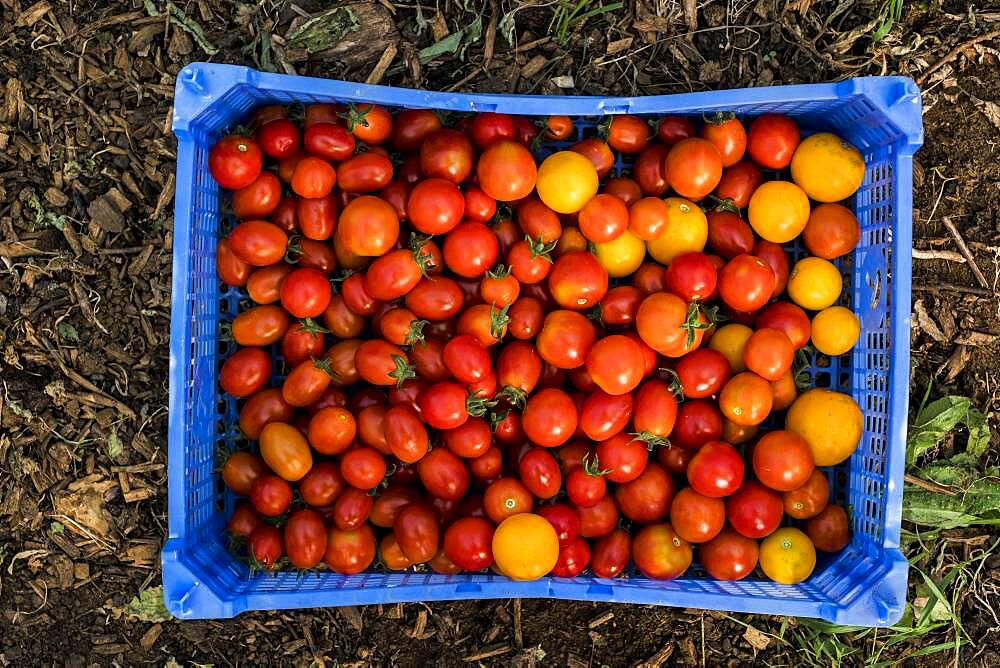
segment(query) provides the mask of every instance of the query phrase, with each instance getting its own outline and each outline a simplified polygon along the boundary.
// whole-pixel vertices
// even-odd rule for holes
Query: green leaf
[[[934,527],[938,529],[947,529],[977,525],[1000,525],[1000,483],[990,478],[983,478],[974,481],[965,494],[948,495],[908,485],[903,500],[903,519],[917,524]]]
[[[115,431],[108,436],[107,447],[107,454],[110,459],[117,460],[121,457],[124,451],[124,446],[122,441]]]
[[[974,406],[968,397],[950,396],[936,400],[922,408],[910,430],[907,441],[906,464],[911,467],[919,457],[935,446],[951,431],[959,424],[964,424],[970,433],[966,452],[977,458],[981,457],[989,446],[990,432],[985,416]]]
[[[455,53],[463,44],[467,46],[479,40],[482,33],[482,20],[481,16],[464,29],[452,33],[436,43],[422,49],[418,53],[419,62],[425,64],[438,57]]]
[[[73,325],[64,321],[57,324],[57,330],[61,338],[66,339],[64,340],[79,342],[79,336],[77,331]]]
[[[126,607],[126,613],[147,622],[159,622],[166,621],[172,618],[165,606],[163,598],[163,586],[149,588],[139,593],[139,595],[132,599]]]
[[[63,534],[65,531],[65,526],[61,523],[57,521],[52,521],[50,524],[50,533],[55,534]]]

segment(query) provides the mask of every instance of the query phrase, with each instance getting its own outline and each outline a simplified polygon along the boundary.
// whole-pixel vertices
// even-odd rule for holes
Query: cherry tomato
[[[272,368],[270,355],[260,348],[252,347],[246,347],[238,350],[227,358],[220,371],[220,385],[224,391],[233,396],[239,398],[248,396],[255,393],[264,387],[270,379]]]
[[[418,461],[428,452],[430,445],[430,440],[426,429],[418,413],[410,406],[398,405],[389,409],[383,417],[386,441],[394,456],[404,463],[413,463]]]
[[[633,179],[626,177],[615,177],[605,182],[603,192],[609,195],[615,196],[624,202],[628,206],[642,197],[644,193],[638,183]]]
[[[742,209],[747,207],[753,194],[763,181],[763,176],[759,168],[748,160],[742,160],[725,169],[714,194],[721,200],[731,202],[733,206]]]
[[[281,186],[279,180],[272,172],[262,171],[252,183],[233,192],[233,213],[240,219],[257,219],[269,217],[277,206],[281,198]]]
[[[752,372],[743,372],[732,377],[723,388],[719,396],[719,406],[724,416],[738,425],[749,426],[760,424],[770,413],[773,406],[773,393],[770,385],[767,380]]]
[[[240,410],[239,423],[241,431],[251,440],[257,440],[263,427],[270,422],[286,422],[292,418],[294,409],[283,399],[279,388],[268,388],[260,391],[249,398]]]
[[[349,339],[360,336],[365,330],[367,326],[367,319],[355,313],[348,308],[343,295],[333,295],[322,316],[324,324],[331,334],[340,339]]]
[[[718,580],[731,581],[740,580],[753,572],[757,565],[759,550],[757,541],[741,535],[729,527],[725,527],[715,538],[699,546],[699,559],[702,566],[710,576]]]
[[[657,449],[657,461],[673,474],[686,474],[687,468],[696,451],[671,446]]]
[[[341,472],[346,482],[357,489],[370,490],[378,486],[386,476],[386,465],[384,457],[377,450],[366,447],[359,447],[348,450],[341,456]]]
[[[657,122],[657,138],[666,145],[671,146],[682,140],[696,136],[695,128],[693,124],[689,119],[679,116],[666,116],[661,118]]]
[[[446,448],[434,448],[417,463],[417,473],[420,477],[420,481],[430,494],[441,499],[461,499],[469,488],[469,473],[462,461],[456,455]]]
[[[363,380],[376,385],[388,385],[399,384],[415,375],[405,352],[397,346],[380,339],[370,339],[361,343],[356,352],[355,361],[358,372]]]
[[[667,203],[658,197],[645,197],[631,204],[629,210],[630,218],[629,227],[630,231],[641,239],[650,240],[660,237],[666,231],[669,220],[669,209]]]
[[[573,133],[574,125],[572,120],[569,116],[561,115],[552,115],[545,118],[544,132],[544,136],[549,139],[553,139],[558,141],[567,139]]]
[[[485,303],[490,304],[497,308],[503,308],[515,303],[520,293],[520,282],[511,274],[509,269],[500,265],[497,269],[487,272],[480,282],[479,294]]]
[[[288,242],[288,237],[282,229],[271,223],[260,220],[248,220],[237,225],[230,233],[228,237],[229,249],[240,259],[247,264],[260,267],[274,264],[280,261],[284,256]]]
[[[485,519],[474,517],[465,517],[457,520],[446,529],[443,540],[443,548],[446,555],[455,565],[464,570],[477,571],[488,567],[493,563],[492,542],[494,531],[493,525]]]
[[[782,114],[763,114],[754,120],[750,125],[747,141],[747,147],[750,157],[758,164],[767,169],[780,170],[788,167],[800,140],[800,131],[795,121]]]
[[[636,316],[636,330],[644,342],[659,353],[671,357],[679,357],[700,346],[706,330],[709,326],[706,317],[696,303],[689,304],[679,297],[670,292],[653,293],[646,297],[640,306]]]
[[[669,188],[666,176],[665,165],[666,157],[670,149],[664,144],[655,144],[647,147],[637,156],[632,172],[644,195],[649,196],[662,197]]]
[[[608,273],[593,255],[585,251],[575,251],[561,256],[556,260],[548,277],[549,290],[553,298],[561,307],[572,310],[585,310],[594,306],[604,297],[608,289]]]
[[[744,482],[740,488],[726,499],[726,513],[731,526],[739,533],[748,538],[762,538],[774,532],[779,526],[783,513],[782,496],[757,482],[749,480]]]
[[[606,495],[591,506],[583,507],[578,507],[577,511],[580,521],[579,535],[585,538],[600,538],[615,530],[619,517],[619,512],[612,495]]]
[[[529,150],[521,144],[506,140],[500,140],[489,146],[480,157],[476,169],[479,185],[486,194],[498,201],[509,202],[521,199],[530,194],[535,187],[537,176],[537,165]]]
[[[516,208],[517,221],[522,231],[531,239],[546,243],[558,240],[563,230],[558,214],[536,197],[532,196],[521,201]]]
[[[590,562],[591,554],[587,541],[582,538],[578,538],[568,546],[560,546],[559,554],[555,566],[551,569],[551,574],[556,577],[572,578],[580,575]]]
[[[680,359],[675,367],[675,371],[681,384],[684,396],[688,398],[706,398],[718,393],[732,375],[729,363],[721,353],[711,349],[704,348],[692,352]]]
[[[308,430],[308,439],[313,448],[322,454],[333,455],[342,453],[353,443],[357,430],[356,420],[351,412],[342,407],[326,407],[316,412],[310,420]]]
[[[721,499],[704,496],[690,487],[682,489],[674,498],[670,508],[670,522],[680,537],[692,543],[703,543],[712,539],[723,529],[726,520],[725,509],[725,504]]]
[[[556,310],[546,315],[542,328],[537,337],[536,344],[539,355],[547,362],[560,369],[573,369],[584,364],[589,353],[596,341],[596,331],[593,324],[586,316],[574,311]]]
[[[826,476],[820,469],[814,469],[811,475],[803,485],[796,489],[783,494],[783,505],[785,513],[795,519],[807,519],[820,513],[827,505],[829,501],[829,484]]]
[[[742,123],[730,114],[719,113],[715,118],[709,120],[702,128],[701,137],[711,142],[718,150],[722,159],[723,168],[733,166],[742,159],[747,147],[747,133]]]
[[[391,162],[388,158],[373,151],[369,151],[352,156],[337,167],[337,183],[342,191],[349,193],[371,193],[383,189],[391,182],[393,175],[393,167]]]
[[[760,311],[755,320],[755,324],[758,329],[769,328],[777,330],[785,334],[791,343],[794,349],[800,349],[808,343],[811,335],[811,323],[809,317],[802,308],[789,302],[780,301],[769,305]]]
[[[528,438],[533,442],[544,447],[555,447],[564,443],[571,437],[576,429],[578,419],[577,408],[571,397],[563,391],[555,388],[546,388],[529,397],[522,415],[522,426]]]
[[[651,379],[644,382],[639,388],[635,397],[633,417],[633,426],[639,440],[652,445],[660,445],[665,444],[665,440],[673,431],[678,412],[678,403],[675,395],[664,382],[657,379]]]
[[[632,416],[633,408],[633,398],[631,394],[611,395],[599,389],[595,390],[586,396],[579,412],[579,425],[587,438],[596,441],[602,441],[624,430]]]
[[[759,257],[743,254],[735,257],[728,262],[719,273],[719,294],[723,302],[737,311],[750,312],[760,309],[773,295],[776,280],[775,275],[769,264]]]
[[[692,563],[693,557],[691,545],[680,537],[669,524],[654,524],[643,528],[635,536],[632,547],[632,553],[636,566],[646,577],[667,580],[676,578],[683,574]]]
[[[613,578],[619,575],[626,569],[631,557],[631,537],[627,532],[621,529],[616,529],[595,542],[591,552],[591,568],[595,576],[602,578]]]
[[[447,233],[458,225],[464,212],[465,202],[463,195],[455,184],[445,179],[434,178],[421,181],[412,189],[407,202],[407,214],[414,227],[421,232],[432,235]]]
[[[251,275],[252,267],[233,252],[228,239],[220,239],[217,245],[216,254],[216,265],[219,278],[228,285],[235,287],[244,287]]]
[[[469,460],[468,465],[470,474],[479,481],[487,482],[491,482],[499,477],[503,469],[503,453],[498,447],[490,446],[480,455]]]
[[[438,551],[440,540],[440,527],[438,519],[431,507],[422,503],[410,503],[399,510],[393,524],[393,533],[400,548],[406,557],[413,563],[422,563],[430,560]]]
[[[566,490],[569,501],[579,508],[589,508],[601,502],[606,497],[607,487],[605,478],[609,469],[601,469],[598,459],[594,457],[584,456],[581,464],[567,471]]]
[[[627,154],[637,153],[646,148],[649,143],[652,133],[649,126],[642,118],[632,115],[616,115],[610,117],[606,128],[607,140],[610,147],[616,151]]]
[[[427,109],[403,109],[395,117],[389,142],[393,149],[403,152],[412,152],[421,146],[427,136],[439,129],[442,125],[440,119],[434,111]]]
[[[526,239],[517,242],[511,247],[507,255],[507,261],[513,275],[520,283],[528,285],[538,283],[546,278],[552,269],[553,263],[550,254],[552,245]]]
[[[315,507],[324,507],[332,505],[345,487],[345,483],[340,473],[339,468],[334,462],[316,462],[313,467],[299,483],[299,491],[304,502]]]
[[[332,295],[332,289],[324,273],[316,269],[310,268],[301,268],[293,270],[282,282],[280,289],[280,297],[282,305],[289,313],[298,318],[310,318],[317,317],[325,311],[330,302]]]
[[[743,351],[743,360],[747,369],[770,381],[777,381],[791,369],[795,349],[788,337],[781,330],[765,327],[756,330],[747,341]]]
[[[452,279],[442,276],[423,277],[406,295],[405,304],[418,317],[435,322],[447,320],[458,314],[464,302],[464,297],[460,286]]]
[[[814,545],[816,549],[826,552],[838,552],[847,546],[851,539],[849,519],[843,507],[838,505],[828,505],[815,516],[809,519],[806,523],[805,532]]]
[[[679,447],[691,450],[697,450],[710,441],[717,440],[722,436],[722,416],[715,404],[706,400],[697,399],[683,402],[678,408],[675,426],[671,434],[671,442]]]
[[[257,527],[247,538],[247,550],[253,562],[267,570],[273,569],[282,555],[284,550],[281,532],[274,526],[264,523]]]
[[[630,520],[643,524],[648,524],[659,521],[667,515],[675,490],[673,479],[663,467],[656,463],[649,463],[638,477],[617,487],[615,491],[615,499],[622,514]]]
[[[251,504],[244,502],[239,502],[236,505],[232,514],[227,522],[226,530],[230,535],[238,537],[247,538],[256,528],[262,524],[262,520],[258,512],[253,508]]]
[[[561,548],[566,547],[575,542],[578,536],[580,522],[576,511],[568,505],[561,503],[556,503],[539,507],[536,512],[547,520],[556,530],[558,540]]]
[[[480,278],[495,264],[499,254],[499,244],[496,236],[490,228],[479,222],[463,222],[447,233],[444,244],[444,261],[448,268],[456,274],[468,278]]]
[[[464,193],[465,204],[464,213],[466,219],[484,223],[490,221],[496,213],[497,209],[497,201],[485,193],[482,189],[477,186],[469,186]]]
[[[418,398],[418,402],[424,420],[432,427],[438,429],[450,429],[460,426],[469,418],[468,407],[469,398],[465,388],[455,383],[443,382],[431,385],[424,390]]]
[[[670,149],[665,162],[667,179],[672,189],[681,196],[691,200],[699,200],[713,191],[721,180],[723,165],[723,158],[715,144],[699,137],[679,141]]]
[[[339,495],[334,502],[332,513],[333,522],[337,529],[344,530],[356,530],[367,522],[374,504],[374,497],[366,491],[348,485]]]
[[[750,226],[732,211],[715,209],[708,212],[707,216],[708,226],[708,246],[725,259],[731,259],[739,255],[751,253],[754,245],[754,236]]]
[[[559,491],[562,485],[562,477],[556,458],[543,448],[532,448],[520,458],[518,465],[519,477],[530,492],[536,497],[543,500],[554,497]]]
[[[334,528],[329,531],[328,536],[326,550],[323,561],[334,572],[346,575],[358,574],[368,568],[375,559],[377,548],[374,532],[369,525],[363,525],[354,530],[346,531]]]
[[[249,496],[254,480],[270,472],[262,459],[256,455],[242,451],[236,451],[229,455],[222,469],[222,478],[226,486],[239,496]]]
[[[782,492],[791,492],[806,484],[815,468],[812,450],[806,440],[793,432],[779,430],[767,433],[758,440],[753,449],[752,464],[755,475],[760,482],[770,488]]]
[[[599,179],[603,179],[609,174],[615,163],[615,157],[609,145],[604,141],[598,138],[587,138],[571,146],[569,150],[582,155],[587,158],[592,163],[596,170]]]
[[[596,385],[609,394],[620,395],[630,392],[642,382],[644,367],[643,353],[637,342],[623,335],[612,335],[597,341],[588,354],[586,360],[587,371]]]
[[[621,285],[610,289],[602,299],[599,305],[601,321],[606,325],[612,326],[617,325],[629,325],[633,323],[640,304],[644,296],[638,288],[627,285]]]
[[[491,305],[477,304],[466,309],[460,316],[458,322],[458,333],[463,334],[472,334],[485,346],[489,347],[495,345],[505,336],[510,318],[507,314]]]
[[[399,235],[399,218],[391,204],[375,196],[364,195],[349,202],[341,213],[336,230],[335,239],[339,239],[346,249],[357,256],[368,257],[377,257],[385,254],[395,245]]]
[[[718,276],[714,265],[706,254],[698,252],[681,254],[675,258],[666,269],[665,276],[666,286],[672,292],[688,302],[695,301],[703,301],[712,297],[716,291]]]
[[[260,148],[254,140],[244,136],[233,135],[224,138],[215,143],[209,151],[208,162],[210,172],[217,183],[225,189],[235,190],[249,186],[259,177],[263,163],[263,156]]]
[[[487,516],[494,522],[498,524],[508,517],[520,513],[530,513],[533,506],[533,497],[528,488],[521,482],[513,478],[501,478],[489,484],[483,496],[483,502]]]
[[[322,518],[316,511],[309,509],[300,509],[290,515],[284,527],[284,541],[286,552],[292,565],[297,568],[304,569],[312,568],[320,562],[325,553],[327,533]]]
[[[419,493],[410,487],[392,483],[375,498],[370,512],[369,521],[375,526],[385,528],[392,528],[396,517],[402,508],[409,504],[419,501],[420,497]]]
[[[285,480],[294,482],[299,480],[312,468],[313,460],[309,445],[304,435],[294,426],[284,423],[273,422],[266,425],[261,432],[260,439],[260,448],[262,457],[272,471]]]
[[[311,156],[307,156],[299,160],[294,169],[291,180],[292,190],[302,198],[320,198],[328,196],[337,182],[337,173],[331,165],[324,159]]]
[[[276,517],[282,515],[292,502],[292,490],[287,481],[275,475],[266,474],[258,477],[252,484],[250,492],[250,499],[253,506],[259,513],[268,517]]]
[[[824,259],[832,260],[845,255],[853,250],[859,244],[861,231],[857,218],[850,209],[839,204],[831,203],[824,203],[813,208],[806,225],[802,232],[802,241],[811,254]]]
[[[311,155],[326,160],[337,162],[346,161],[354,155],[356,148],[356,141],[350,132],[344,127],[334,122],[317,122],[306,125],[302,141],[303,149]]]
[[[727,496],[735,492],[744,480],[744,463],[741,455],[733,446],[722,441],[710,441],[700,448],[689,463],[687,469],[687,478],[692,488],[698,493],[708,497],[717,498]]]
[[[508,313],[510,317],[509,331],[516,338],[525,340],[534,338],[542,328],[544,320],[544,311],[541,303],[536,299],[529,297],[522,297],[512,304]]]
[[[595,243],[604,243],[612,241],[623,234],[629,225],[629,210],[624,201],[613,195],[607,194],[598,194],[588,201],[580,211],[578,216],[579,228],[585,238]]]
[[[269,157],[280,160],[291,156],[298,152],[301,142],[301,135],[297,125],[286,118],[278,118],[262,124],[256,132],[256,140],[262,152]]]
[[[782,246],[779,244],[764,240],[758,240],[754,247],[753,255],[762,259],[770,266],[775,276],[775,286],[771,296],[776,299],[784,292],[789,278],[790,267],[788,257]]]
[[[421,170],[425,177],[444,179],[456,184],[463,182],[471,174],[473,163],[473,148],[466,136],[457,130],[446,128],[441,128],[433,132],[426,137],[420,147],[420,164]]]

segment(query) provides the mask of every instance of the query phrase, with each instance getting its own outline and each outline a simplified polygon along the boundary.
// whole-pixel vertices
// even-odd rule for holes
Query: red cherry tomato
[[[807,483],[815,468],[815,464],[811,448],[804,438],[793,432],[780,430],[767,433],[758,440],[753,449],[752,466],[757,479],[769,488],[782,492],[792,492]]]
[[[697,450],[710,441],[717,440],[722,436],[722,415],[713,402],[700,399],[684,401],[678,408],[675,426],[671,434],[671,442],[679,447],[691,450]]]
[[[580,575],[589,564],[591,556],[589,545],[583,538],[578,538],[568,546],[560,546],[559,552],[556,563],[551,572],[552,576],[570,578]]]
[[[747,369],[770,381],[776,381],[782,378],[791,368],[795,349],[788,337],[781,330],[766,327],[755,330],[745,343],[743,353],[743,361]]]
[[[560,547],[565,547],[575,542],[578,536],[580,520],[576,512],[572,507],[563,503],[540,506],[536,512],[547,520],[556,530]]]
[[[765,305],[772,296],[775,288],[775,273],[767,262],[759,257],[745,254],[736,256],[727,263],[719,273],[719,293],[723,302],[737,311],[744,312],[756,311]]]
[[[716,291],[718,276],[714,265],[706,254],[699,252],[681,254],[671,262],[665,273],[665,280],[667,288],[672,292],[688,302],[695,301],[703,301],[711,298]]]
[[[473,163],[473,148],[467,137],[457,130],[446,128],[441,128],[433,132],[426,137],[420,147],[420,165],[422,173],[428,178],[437,178],[444,179],[456,184],[464,181],[472,171]]]
[[[631,559],[631,536],[624,529],[616,529],[595,542],[591,554],[591,568],[595,576],[602,578],[612,578],[616,577],[625,571]]]
[[[278,118],[262,124],[256,132],[256,140],[262,151],[267,156],[280,160],[291,156],[298,152],[301,142],[301,135],[297,125],[286,118]]]
[[[745,209],[748,205],[752,195],[763,181],[763,176],[759,168],[748,160],[741,160],[723,171],[722,177],[715,191],[715,196],[722,200],[730,200],[734,206],[740,209]]]
[[[730,115],[719,114],[717,119],[710,120],[702,128],[701,136],[714,144],[721,156],[723,167],[729,167],[740,161],[746,151],[747,141],[747,133],[742,123]]]
[[[446,529],[443,540],[443,548],[446,555],[455,565],[464,570],[477,571],[488,567],[493,563],[492,542],[494,527],[489,521],[476,517],[466,517],[457,520]]]
[[[745,481],[740,488],[726,499],[726,513],[731,526],[739,533],[748,538],[762,538],[774,532],[780,524],[783,512],[782,496],[755,481]]]
[[[253,139],[244,136],[233,135],[224,138],[215,143],[209,151],[208,162],[210,172],[217,183],[222,187],[226,189],[236,190],[251,185],[259,176],[263,163],[263,157],[260,147]]]
[[[308,198],[320,198],[329,195],[337,181],[337,173],[331,165],[324,159],[312,156],[305,156],[298,161],[292,174],[291,183],[292,190],[301,197]]]
[[[688,465],[687,477],[692,489],[702,495],[714,498],[728,496],[737,490],[743,481],[744,466],[743,459],[738,450],[724,441],[710,441],[699,449]]]
[[[263,388],[270,379],[272,369],[271,356],[261,348],[253,347],[246,347],[238,350],[225,361],[220,371],[219,382],[223,390],[232,396],[239,398],[250,396]]]
[[[303,138],[302,145],[306,152],[313,156],[327,160],[337,162],[345,161],[354,155],[356,148],[356,140],[347,129],[334,122],[317,122],[306,126]]]
[[[648,145],[652,133],[649,126],[642,118],[632,115],[617,115],[611,116],[606,128],[607,140],[610,147],[616,151],[627,154],[640,152]]]
[[[692,487],[681,489],[674,497],[670,507],[670,523],[681,538],[692,543],[703,543],[712,539],[723,529],[726,520],[725,509],[725,504],[721,499],[709,497],[699,494]]]
[[[499,254],[499,243],[493,231],[483,223],[469,221],[460,224],[447,233],[443,247],[445,264],[455,274],[468,278],[480,278],[495,265]]]
[[[615,499],[622,514],[630,520],[643,524],[648,524],[659,521],[667,515],[674,495],[675,486],[672,477],[663,467],[656,463],[649,463],[638,477],[633,480],[618,486],[615,491]]]
[[[441,120],[434,111],[427,109],[404,109],[395,116],[389,143],[391,147],[398,151],[405,152],[411,152],[419,148],[428,135],[441,128]]]
[[[679,116],[666,116],[659,119],[657,123],[657,138],[666,145],[671,146],[682,140],[696,136],[695,128],[693,124],[689,119]]]
[[[647,466],[648,460],[648,450],[645,442],[635,439],[632,435],[622,432],[599,443],[596,449],[596,455],[602,469],[608,471],[607,478],[610,482],[625,483],[634,480],[640,476]]]
[[[706,398],[718,393],[731,376],[730,364],[724,355],[715,350],[707,348],[701,348],[681,358],[675,366],[675,371],[681,384],[684,396],[691,399]]]
[[[785,169],[789,165],[800,140],[800,131],[795,121],[782,114],[763,114],[751,123],[747,139],[747,148],[751,158],[763,167],[773,170]]]
[[[526,147],[513,141],[501,140],[489,146],[479,158],[476,172],[480,187],[488,195],[498,201],[509,202],[518,200],[530,194],[534,188],[537,176],[537,167],[534,158]]]
[[[547,388],[531,396],[526,403],[522,416],[522,426],[528,438],[533,442],[544,447],[555,447],[564,443],[571,437],[576,429],[578,419],[577,408],[571,397],[560,389]]]
[[[637,342],[623,335],[612,335],[601,339],[592,346],[586,357],[586,370],[596,385],[609,394],[614,395],[626,394],[636,388],[643,379],[644,366],[643,353]]]
[[[741,535],[729,527],[725,527],[715,538],[699,546],[699,559],[701,564],[710,576],[718,580],[730,581],[742,579],[754,571],[757,565],[759,550],[757,541]]]
[[[559,466],[555,457],[546,450],[541,448],[533,448],[523,455],[518,463],[519,478],[533,495],[542,500],[554,497],[559,491],[562,485],[562,478]]]
[[[643,528],[636,535],[633,542],[632,553],[636,566],[646,577],[667,580],[676,578],[683,574],[691,564],[693,558],[691,545],[680,537],[669,524],[654,524]]]
[[[674,145],[668,153],[665,164],[667,179],[672,189],[683,197],[693,200],[701,199],[713,191],[721,180],[723,165],[723,158],[716,146],[707,140],[699,138],[683,139]]]
[[[753,255],[762,259],[770,266],[775,276],[775,285],[771,298],[777,298],[785,291],[790,271],[790,266],[787,254],[781,245],[764,240],[758,240],[754,247]]]

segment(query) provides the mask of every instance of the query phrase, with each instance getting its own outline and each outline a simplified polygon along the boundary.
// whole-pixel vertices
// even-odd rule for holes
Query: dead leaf
[[[768,647],[770,643],[770,638],[752,626],[747,626],[745,633],[744,632],[743,637],[756,651],[762,651]]]
[[[971,98],[977,107],[986,117],[992,123],[1000,130],[1000,104],[990,101],[982,100],[972,95]]]
[[[111,533],[113,518],[105,506],[104,493],[117,485],[113,482],[102,478],[101,474],[93,474],[72,483],[64,490],[56,494],[53,503],[56,513],[63,514],[103,537],[107,537]]]
[[[435,17],[431,24],[431,27],[435,42],[438,42],[448,36],[450,32],[443,12],[439,11],[435,15]]]
[[[967,346],[962,345],[958,345],[953,352],[944,366],[945,374],[945,384],[950,383],[955,380],[958,374],[962,372],[971,357],[971,352]]]
[[[633,28],[639,32],[665,33],[670,31],[670,19],[666,17],[654,16],[650,16],[633,22]]]
[[[985,332],[971,330],[960,334],[955,342],[962,345],[977,346],[988,346],[993,344],[999,337],[996,335]]]
[[[801,14],[806,14],[813,4],[814,0],[792,0],[787,5],[788,9],[799,12]]]
[[[699,81],[706,83],[717,83],[721,81],[722,77],[722,70],[718,63],[714,61],[708,61],[699,66]]]
[[[935,322],[928,313],[922,299],[918,299],[914,304],[914,313],[916,317],[916,321],[919,328],[936,341],[943,344],[947,344],[948,340]]]
[[[608,43],[606,50],[606,55],[611,55],[629,49],[632,45],[634,40],[633,36],[617,40]]]
[[[549,79],[556,86],[563,89],[571,89],[575,87],[575,81],[572,75],[562,75]]]

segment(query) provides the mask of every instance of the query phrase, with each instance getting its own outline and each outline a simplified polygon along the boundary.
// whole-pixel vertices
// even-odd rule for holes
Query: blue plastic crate
[[[910,79],[898,77],[860,78],[836,83],[627,98],[525,96],[429,92],[258,72],[244,67],[196,63],[185,67],[177,78],[173,124],[178,143],[175,214],[169,410],[169,538],[162,553],[164,592],[168,609],[179,618],[229,617],[251,610],[453,599],[525,597],[624,602],[813,617],[844,624],[886,626],[898,620],[904,609],[908,563],[899,549],[908,394],[912,189],[912,155],[922,142],[920,91]],[[800,585],[788,586],[762,580],[719,582],[693,574],[670,582],[645,579],[549,578],[519,583],[491,574],[444,576],[426,572],[300,575],[291,573],[253,575],[226,551],[222,530],[234,501],[215,472],[215,449],[233,445],[237,403],[217,389],[217,371],[230,346],[219,341],[219,323],[234,317],[240,294],[219,284],[215,268],[215,248],[221,225],[220,190],[207,171],[207,150],[225,129],[258,105],[297,102],[375,102],[391,108],[420,107],[458,111],[492,111],[531,115],[568,114],[587,127],[609,114],[628,113],[652,116],[734,110],[741,117],[776,111],[794,116],[806,133],[830,129],[854,143],[866,157],[866,179],[852,202],[862,228],[862,240],[852,257],[844,258],[845,298],[861,319],[861,338],[853,352],[838,359],[814,358],[811,373],[817,385],[852,393],[865,415],[861,445],[847,463],[830,471],[834,497],[851,507],[853,541],[841,554],[821,558],[814,575]]]

